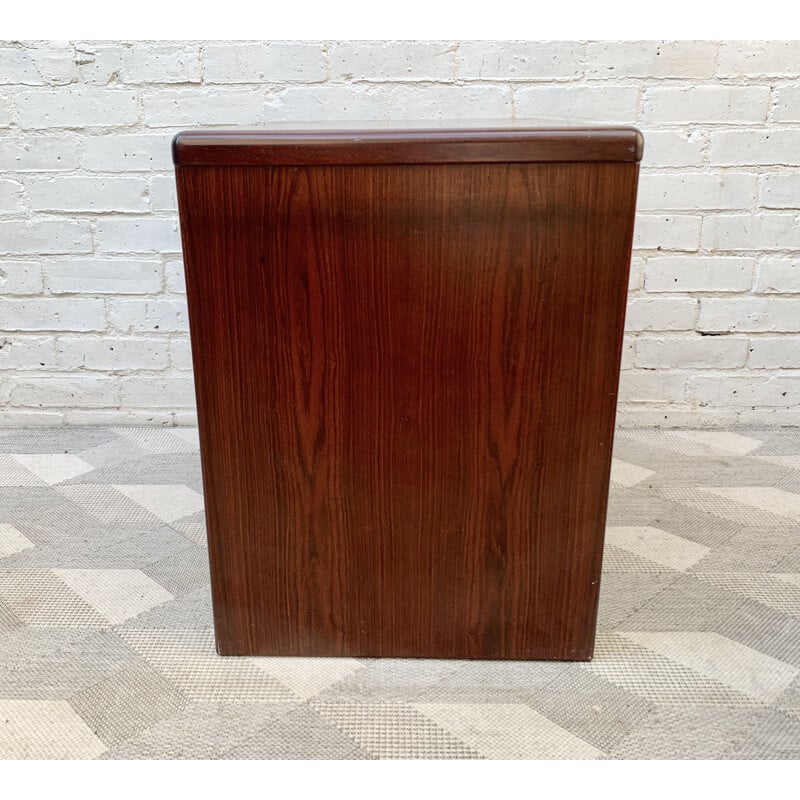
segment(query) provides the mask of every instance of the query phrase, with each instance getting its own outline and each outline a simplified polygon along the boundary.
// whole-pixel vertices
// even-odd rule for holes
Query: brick
[[[515,113],[518,118],[528,117],[570,121],[574,124],[587,123],[631,123],[637,119],[641,92],[637,87],[596,85],[592,86],[542,87],[524,87],[515,89]]]
[[[162,288],[162,265],[157,261],[93,259],[59,261],[48,266],[47,272],[49,289],[52,294],[73,293],[106,294],[147,294],[160,292]]]
[[[42,269],[40,263],[20,261],[0,261],[0,295],[23,295],[40,294],[43,289]]]
[[[78,176],[62,176],[51,178],[32,178],[25,182],[33,211],[69,211],[88,212],[92,211],[143,212],[148,210],[148,184],[145,178],[131,177],[98,177],[82,175]]]
[[[199,47],[186,45],[150,44],[138,43],[131,48],[123,51],[121,61],[121,80],[126,83],[200,83],[201,75]]]
[[[176,182],[174,174],[168,175],[155,176],[150,179],[149,194],[150,202],[150,206],[153,211],[166,211],[177,213]]]
[[[716,172],[642,174],[636,207],[641,210],[742,209],[754,208],[758,191],[758,178],[756,174],[724,171]]]
[[[755,259],[746,257],[667,256],[665,257],[652,257],[648,260],[645,272],[645,292],[725,292],[748,291],[752,285]]]
[[[79,166],[78,141],[75,136],[66,134],[57,136],[41,135],[32,135],[21,138],[4,138],[3,145],[0,149],[0,171],[46,171],[50,172],[74,169]]]
[[[0,85],[14,84],[31,85],[44,85],[45,81],[41,75],[29,50],[18,47],[13,48],[3,47],[0,51]]]
[[[769,87],[763,86],[742,87],[714,86],[686,87],[658,87],[649,89],[645,92],[644,101],[645,120],[649,123],[678,123],[729,122],[738,124],[765,122],[768,110],[770,93]]]
[[[38,409],[34,410],[30,409],[4,409],[2,415],[0,415],[0,427],[5,428],[56,427],[64,424],[64,415],[63,411],[45,411]]]
[[[206,83],[251,83],[320,82],[326,78],[325,58],[322,43],[294,41],[273,41],[260,43],[207,44],[203,48],[204,78]]]
[[[169,350],[170,348],[170,360],[173,367],[180,370],[191,370],[193,366],[190,339],[187,337],[177,338],[173,337],[170,341]]]
[[[119,387],[116,381],[106,377],[57,375],[20,378],[13,382],[10,391],[10,401],[13,405],[50,407],[119,406]]]
[[[15,180],[0,178],[0,213],[19,213],[24,211],[24,200],[22,188],[22,184]]]
[[[361,41],[336,43],[329,50],[332,81],[450,81],[454,78],[456,45],[452,42],[434,41]]]
[[[165,277],[166,287],[169,292],[179,294],[186,294],[184,266],[181,260],[175,261],[170,260],[165,263]]]
[[[421,119],[510,119],[512,115],[512,98],[510,89],[500,86],[486,86],[466,84],[462,86],[433,86],[422,89],[410,86],[393,86],[388,91],[388,106],[390,113]]]
[[[627,331],[648,331],[692,330],[697,316],[697,301],[691,298],[633,298],[628,300],[625,325]]]
[[[179,374],[172,374],[167,377],[163,376],[134,375],[126,377],[122,384],[122,402],[124,406],[153,408],[190,408],[194,406],[195,398],[192,374],[184,372]]]
[[[645,128],[642,132],[644,137],[644,149],[642,163],[643,167],[652,166],[666,167],[671,166],[699,166],[703,164],[704,152],[708,142],[707,134],[697,131],[688,132],[667,130],[649,130]]]
[[[52,336],[23,336],[7,334],[0,334],[0,370],[52,370],[56,368],[55,340]]]
[[[796,332],[800,318],[800,298],[765,298],[749,296],[740,298],[704,298],[701,302],[697,330],[705,332],[735,332],[739,331]]]
[[[716,165],[754,166],[767,165],[779,165],[800,166],[800,147],[798,143],[798,134],[796,130],[773,128],[767,131],[761,130],[728,130],[711,133],[710,163]]]
[[[31,299],[0,299],[0,324],[3,330],[16,331],[103,331],[106,327],[106,315],[103,301],[94,299],[58,298],[33,298]]]
[[[171,157],[171,142],[174,132],[154,134],[140,134],[104,136],[83,136],[80,142],[81,151],[80,166],[89,171],[115,172],[136,171],[169,170],[173,168]]]
[[[62,410],[65,425],[90,426],[103,425],[126,426],[151,426],[172,427],[176,426],[176,413],[169,410],[149,410],[121,408],[83,409],[68,408]]]
[[[717,51],[717,43],[701,41],[608,41],[590,43],[587,49],[585,78],[709,78],[714,74]]]
[[[459,43],[456,59],[456,74],[459,79],[499,80],[503,81],[570,80],[578,78],[584,73],[585,46],[578,42],[534,41],[503,42],[497,41],[468,41]]]
[[[775,427],[779,426],[784,427],[800,427],[800,408],[774,408],[742,409],[739,413],[739,424],[745,427],[750,426],[754,427],[769,426]]]
[[[793,214],[768,213],[759,216],[745,215],[719,215],[706,217],[703,222],[701,245],[704,250],[771,250],[800,249],[800,220]]]
[[[45,83],[53,85],[62,85],[71,83],[76,77],[73,45],[68,41],[49,41],[44,46],[34,48],[32,55],[37,68]]]
[[[12,255],[27,254],[50,254],[89,253],[92,248],[91,234],[88,221],[48,220],[35,220],[31,222],[20,220],[0,220],[0,252]]]
[[[756,76],[794,77],[800,75],[800,41],[729,41],[721,43],[718,74],[725,77]]]
[[[378,87],[367,87],[361,86],[356,89],[343,86],[322,86],[318,87],[290,87],[270,97],[265,107],[266,120],[294,120],[301,121],[317,119],[361,119],[365,120],[376,119],[382,116],[385,102],[385,89]]]
[[[184,332],[188,331],[188,318],[185,298],[161,298],[157,299],[108,299],[109,322],[115,330],[128,333],[144,332],[153,333]]]
[[[774,101],[772,112],[772,119],[778,123],[795,122],[800,122],[800,89],[796,86],[789,87],[781,87],[775,90]]]
[[[634,236],[634,247],[644,249],[656,249],[686,251],[692,251],[697,250],[700,238],[701,218],[697,216],[680,216],[670,215],[666,216],[637,214],[636,218]]]
[[[29,85],[39,85],[68,83],[73,76],[72,48],[67,45],[59,45],[55,43],[48,43],[43,47],[0,47],[0,84]]]
[[[58,368],[65,371],[80,370],[126,371],[133,370],[160,370],[169,365],[168,342],[163,338],[126,338],[113,336],[93,337],[84,335],[79,337],[59,337],[56,344]]]
[[[146,253],[159,252],[180,252],[181,247],[177,220],[156,218],[130,218],[124,219],[102,218],[97,221],[97,237],[99,252],[119,253],[136,252]]]
[[[800,376],[782,375],[766,377],[758,377],[751,375],[722,377],[699,375],[689,379],[688,390],[690,398],[700,405],[728,406],[739,407],[766,406],[787,407],[800,405]]]
[[[621,361],[621,369],[625,370],[634,368],[635,346],[635,337],[631,335],[625,335],[623,338],[623,343]]]
[[[702,428],[735,427],[739,418],[739,412],[730,409],[720,410],[709,408],[699,409],[681,404],[641,405],[623,403],[618,405],[617,416],[617,427],[622,428]]]
[[[786,293],[800,293],[800,258],[766,258],[758,266],[755,291],[761,294]],[[800,330],[800,320],[798,320],[798,327]]]
[[[138,121],[139,113],[136,92],[131,90],[88,88],[70,88],[54,90],[27,90],[19,92],[15,99],[20,127],[29,129],[103,127],[132,125]]]
[[[759,205],[766,208],[785,209],[800,209],[800,172],[783,174],[767,174],[762,177],[759,198]]]
[[[81,84],[108,86],[118,83],[122,69],[122,63],[125,51],[133,45],[116,43],[110,45],[93,42],[78,42],[75,47],[75,61],[78,80]]]
[[[634,256],[631,260],[629,275],[628,291],[631,292],[640,290],[643,286],[644,274],[644,259]]]
[[[681,402],[684,398],[687,375],[662,372],[647,371],[641,372],[628,370],[621,374],[618,398],[620,402]]]
[[[259,124],[263,118],[263,110],[265,95],[263,89],[237,88],[215,88],[202,91],[192,88],[153,91],[144,95],[143,100],[144,122],[148,127],[168,127],[202,125],[229,125],[242,126]]]
[[[636,344],[635,367],[647,369],[730,369],[743,367],[747,358],[748,348],[748,340],[742,337],[722,336],[701,336],[681,337],[672,336],[655,338],[645,337],[638,337]]]
[[[10,127],[13,118],[12,113],[12,105],[10,99],[6,96],[0,94],[0,128]]]
[[[768,369],[791,368],[800,369],[800,335],[788,335],[779,337],[763,336],[753,337],[750,341],[749,349],[748,366],[752,369]]]

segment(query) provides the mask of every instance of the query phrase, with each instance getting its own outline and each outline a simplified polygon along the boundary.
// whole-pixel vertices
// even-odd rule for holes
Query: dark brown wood
[[[505,129],[465,130],[321,131],[276,132],[240,131],[231,132],[195,131],[179,133],[173,141],[173,159],[176,165],[218,166],[281,165],[332,165],[544,162],[624,161],[637,162],[641,159],[643,143],[642,134],[635,128],[599,129],[574,129],[529,130]]]
[[[276,157],[238,134],[214,134],[216,144],[203,144],[203,159],[237,166],[199,166],[183,134],[175,147],[181,163],[176,169],[199,418],[217,646],[220,654],[589,660],[593,647],[638,167],[636,161],[505,162],[502,142],[487,163],[438,163],[368,162],[340,147],[335,165],[301,165],[331,155],[301,138],[286,146],[298,163],[239,166],[236,147]]]

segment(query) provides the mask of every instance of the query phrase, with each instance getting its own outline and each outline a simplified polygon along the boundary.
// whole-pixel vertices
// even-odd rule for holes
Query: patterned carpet
[[[800,758],[800,429],[726,432],[625,430],[617,438],[595,661],[583,664],[350,659],[222,659],[214,651],[196,432],[192,429],[64,429],[0,432],[0,756],[7,758],[615,758]]]

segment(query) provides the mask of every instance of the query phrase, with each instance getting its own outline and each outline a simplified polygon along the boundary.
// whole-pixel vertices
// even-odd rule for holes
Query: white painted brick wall
[[[721,43],[719,57],[717,75],[724,77],[769,77],[796,78],[800,59],[800,41],[795,41],[727,42]]]
[[[734,369],[743,367],[747,359],[748,349],[748,340],[742,337],[694,336],[671,336],[661,335],[657,337],[639,337],[635,344],[634,367],[653,370],[684,368],[707,369]]]
[[[800,256],[792,258],[764,258],[759,265],[755,289],[756,293],[773,294],[787,294],[800,293]]]
[[[779,298],[749,297],[731,298],[705,298],[701,300],[697,328],[700,332],[723,334],[740,331],[761,332],[784,332],[789,333],[797,331],[800,317],[800,298]]]
[[[21,261],[0,261],[0,299],[5,295],[40,295],[43,291],[43,275],[40,263]]]
[[[755,259],[750,257],[710,256],[656,256],[649,259],[646,267],[644,288],[646,292],[746,292],[752,287]]]
[[[143,338],[88,336],[59,336],[55,345],[58,368],[65,371],[86,370],[108,372],[125,372],[131,370],[161,370],[169,366],[169,341],[164,338]]]
[[[14,98],[18,125],[23,129],[51,129],[55,128],[74,129],[135,125],[138,121],[139,114],[137,93],[131,90],[63,87],[51,91],[35,90],[20,91]]]
[[[761,180],[761,187],[759,197],[759,205],[764,208],[777,209],[800,208],[800,172],[785,174],[765,174]]]
[[[176,130],[197,125],[266,125],[273,121],[446,118],[487,120],[567,118],[579,123],[628,122],[640,126],[645,139],[629,297],[618,420],[623,425],[712,426],[800,424],[800,42],[456,42],[0,42],[0,424],[186,424],[194,421],[191,357],[170,145]]]
[[[643,211],[665,210],[732,209],[755,208],[758,191],[758,177],[753,174],[725,171],[700,173],[666,174],[652,173],[648,170],[642,172],[640,177],[641,183],[638,200],[638,208]]]
[[[544,86],[518,87],[515,92],[515,110],[518,116],[545,119],[549,118],[568,119],[573,115],[590,121],[602,119],[616,123],[632,123],[637,120],[641,97],[641,89],[635,86],[608,86],[601,84],[589,84],[581,86]]]
[[[98,212],[113,211],[139,213],[148,211],[148,183],[145,177],[90,177],[85,175],[77,176],[70,176],[43,177],[33,176],[25,180],[25,189],[33,211],[47,211],[55,213],[67,211],[89,212],[94,211]]]
[[[800,336],[787,335],[780,337],[767,336],[755,337],[750,342],[748,365],[751,369],[800,369]]]
[[[202,47],[205,84],[282,84],[287,82],[316,83],[326,80],[330,76],[329,44],[309,42],[266,42],[262,43],[240,43],[208,44]],[[371,46],[364,42],[359,49],[363,55]]]
[[[714,76],[717,56],[717,46],[711,42],[680,41],[672,42],[647,41],[643,42],[598,42],[589,44],[586,56],[586,77],[591,79],[612,77],[653,79],[658,78],[687,78],[708,79]]]
[[[33,255],[71,253],[91,253],[92,247],[91,226],[89,220],[57,219],[38,219],[29,220],[0,220],[0,253],[15,256],[25,254]]]
[[[105,305],[101,299],[74,298],[31,297],[27,298],[0,299],[0,317],[3,321],[4,331],[104,331],[107,327],[107,317]]]
[[[485,41],[471,41],[454,44],[455,75],[457,79],[470,81],[474,80],[497,81],[504,83],[511,81],[533,82],[550,81],[574,81],[584,75],[586,68],[586,44],[575,42],[520,42],[512,43]]]
[[[161,293],[163,286],[163,267],[160,261],[109,259],[105,260],[91,259],[70,259],[56,260],[47,267],[47,285],[51,294],[58,295],[63,294],[136,295]]]
[[[766,130],[761,128],[712,131],[709,158],[710,164],[714,166],[739,166],[758,167],[781,166],[796,167],[800,166],[800,147],[798,147],[798,128],[778,128],[768,125]]]
[[[160,297],[151,299],[108,299],[107,304],[109,325],[114,330],[124,332],[167,332],[188,331],[188,318],[185,297]]]
[[[649,124],[657,123],[668,124],[686,124],[731,122],[737,125],[764,122],[767,116],[770,94],[769,86],[754,86],[742,87],[732,86],[674,87],[657,87],[645,93],[645,121]]]
[[[705,251],[738,250],[800,250],[800,214],[765,212],[758,215],[737,214],[709,216],[704,219],[701,246]]]
[[[120,80],[125,83],[137,84],[186,83],[201,83],[201,70],[199,50],[198,46],[168,45],[152,45],[143,44],[123,51],[120,61]]]
[[[361,81],[375,82],[394,81],[449,81],[454,78],[457,48],[455,43],[437,42],[402,42],[398,43],[364,42],[343,42],[332,45],[328,51],[331,68],[331,80],[344,82]],[[321,59],[319,65],[319,80],[324,79],[324,65]],[[309,82],[308,77],[303,82]]]
[[[32,172],[37,171],[54,172],[62,170],[75,170],[79,165],[79,157],[78,138],[73,134],[66,133],[57,136],[19,133],[16,136],[9,131],[2,133],[2,148],[0,148],[0,169],[3,173],[17,171]]]

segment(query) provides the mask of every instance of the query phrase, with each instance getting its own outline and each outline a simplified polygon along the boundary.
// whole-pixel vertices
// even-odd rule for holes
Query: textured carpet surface
[[[197,434],[193,429],[128,429],[92,428],[0,432],[0,756],[7,758],[330,758],[335,759],[416,758],[800,758],[800,431],[792,429],[720,431],[619,431],[616,442],[595,660],[589,663],[477,662],[429,660],[218,658],[214,650]]]

